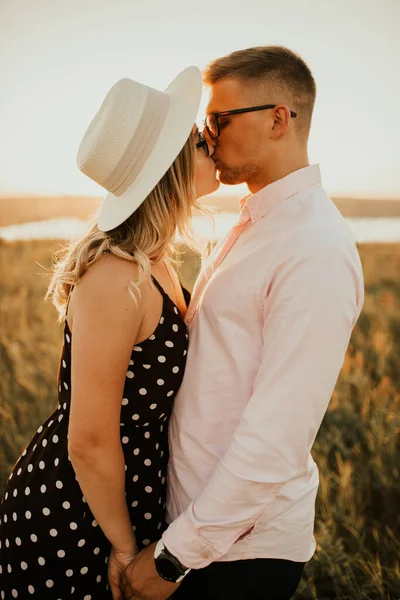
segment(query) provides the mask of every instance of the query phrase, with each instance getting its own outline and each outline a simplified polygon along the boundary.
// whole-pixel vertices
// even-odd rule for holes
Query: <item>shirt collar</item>
[[[276,181],[266,186],[254,194],[247,195],[240,200],[241,210],[240,221],[250,218],[253,223],[267,214],[274,206],[306,188],[310,187],[317,184],[321,185],[321,177],[319,165],[316,164],[299,169]]]

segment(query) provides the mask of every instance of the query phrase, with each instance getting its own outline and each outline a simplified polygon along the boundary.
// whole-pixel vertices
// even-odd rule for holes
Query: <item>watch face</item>
[[[161,577],[169,581],[176,582],[180,575],[181,575],[178,571],[177,566],[168,558],[162,555],[160,555],[156,560],[156,564],[157,570]]]

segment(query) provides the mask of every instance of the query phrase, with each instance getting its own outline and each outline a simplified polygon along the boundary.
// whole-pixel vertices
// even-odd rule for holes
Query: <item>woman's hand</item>
[[[113,600],[123,600],[124,596],[121,587],[121,577],[123,572],[130,562],[135,558],[138,553],[138,549],[134,548],[131,552],[125,552],[119,551],[112,547],[108,564],[108,577],[110,586],[112,593]]]

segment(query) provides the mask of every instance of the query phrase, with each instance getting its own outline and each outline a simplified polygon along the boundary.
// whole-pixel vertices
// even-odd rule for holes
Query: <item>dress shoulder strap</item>
[[[160,284],[157,280],[152,274],[151,276],[152,280],[158,290],[161,294],[163,296],[167,295],[166,294],[166,293]]]
[[[66,307],[65,312],[65,321],[67,318],[67,314],[70,301],[71,297],[71,294],[75,286],[72,284],[69,293]]]

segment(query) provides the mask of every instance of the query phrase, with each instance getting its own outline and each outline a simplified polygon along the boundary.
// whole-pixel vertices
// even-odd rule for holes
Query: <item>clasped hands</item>
[[[155,549],[157,541],[144,548],[141,552],[131,553],[119,553],[113,549],[110,556],[108,573],[110,585],[113,596],[113,600],[165,600],[171,597],[180,584],[169,582],[160,577],[156,569],[154,558]]]

